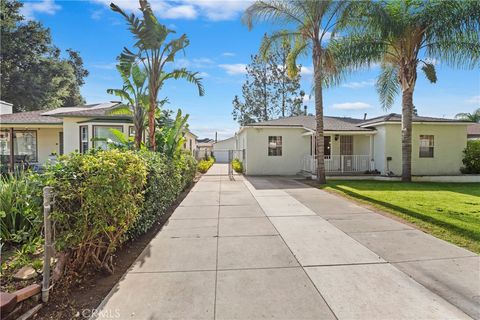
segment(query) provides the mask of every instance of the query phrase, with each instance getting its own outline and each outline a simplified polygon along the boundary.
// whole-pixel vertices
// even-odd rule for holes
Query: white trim
[[[435,122],[430,121],[426,122],[421,122],[415,121],[417,122],[412,122],[412,124],[421,124],[444,125],[468,125],[466,126],[473,124],[470,122],[441,122],[443,121]],[[371,126],[381,125],[392,124],[401,124],[401,121],[384,121],[380,122],[370,123],[365,125],[361,125],[360,127],[367,128]]]

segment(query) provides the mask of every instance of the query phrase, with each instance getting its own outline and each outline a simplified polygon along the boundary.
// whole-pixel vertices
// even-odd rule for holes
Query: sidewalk
[[[143,252],[128,272],[99,307],[99,319],[369,319],[463,319],[478,318],[478,301],[479,257],[473,253],[432,237],[403,224],[360,207],[347,200],[284,178],[244,178],[237,175],[234,182],[224,175],[218,175],[224,168],[216,164],[210,169],[213,174],[204,175],[173,214],[168,223]]]

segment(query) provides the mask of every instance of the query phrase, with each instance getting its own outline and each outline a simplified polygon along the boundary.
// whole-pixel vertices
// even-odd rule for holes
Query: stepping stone
[[[13,276],[14,279],[19,280],[27,280],[35,278],[39,275],[38,274],[34,268],[30,266],[24,266],[18,270]]]

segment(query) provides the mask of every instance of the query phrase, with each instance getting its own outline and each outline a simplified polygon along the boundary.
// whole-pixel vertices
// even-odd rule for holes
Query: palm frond
[[[294,23],[303,26],[305,21],[301,6],[295,5],[294,1],[270,0],[271,1],[256,1],[246,9],[242,17],[242,21],[250,30],[256,22],[264,21],[288,24],[289,23]]]
[[[111,110],[107,111],[107,114],[112,115],[122,115],[131,116],[133,113],[132,108],[129,106],[125,105],[121,105],[121,106],[115,108]]]
[[[423,62],[423,67],[422,65],[421,69],[424,73],[426,77],[431,83],[435,83],[437,82],[437,78],[436,71],[435,67],[433,63]]]
[[[348,68],[354,70],[372,66],[374,64],[383,60],[388,44],[381,38],[366,34],[364,35],[357,34],[346,37],[334,39],[333,38],[329,44],[329,48],[336,61],[338,68]]]
[[[135,104],[134,103],[134,100],[126,90],[120,89],[107,89],[107,93],[119,97],[122,101],[126,101],[131,105]]]
[[[392,106],[394,102],[395,97],[400,91],[398,79],[397,74],[397,70],[394,66],[388,65],[382,65],[381,74],[377,80],[376,87],[377,92],[378,92],[382,108],[385,110],[389,110]]]
[[[184,79],[187,81],[197,86],[198,92],[200,96],[204,96],[205,92],[202,82],[202,78],[200,77],[198,72],[193,72],[189,71],[185,68],[180,68],[182,69],[176,69],[172,71],[167,73],[163,73],[160,75],[160,79],[162,83],[166,80],[171,79]]]

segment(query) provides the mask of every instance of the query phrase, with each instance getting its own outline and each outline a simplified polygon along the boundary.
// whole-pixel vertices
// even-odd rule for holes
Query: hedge
[[[214,163],[214,158],[210,158],[206,160],[201,160],[198,164],[198,171],[202,173],[206,173],[209,169]]]
[[[462,173],[473,174],[480,174],[480,140],[472,140],[467,142],[467,147],[463,152],[464,156],[462,161],[465,167],[461,168]]]
[[[239,173],[243,173],[243,166],[242,162],[238,159],[234,159],[233,161],[232,159],[232,166],[234,171],[235,169],[235,172]]]

